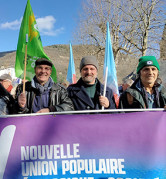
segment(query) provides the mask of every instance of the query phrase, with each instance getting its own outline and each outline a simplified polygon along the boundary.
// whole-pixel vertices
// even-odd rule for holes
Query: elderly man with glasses
[[[16,91],[16,97],[18,109],[18,113],[42,113],[55,112],[68,111],[73,110],[73,105],[71,100],[68,96],[67,90],[61,85],[57,83],[54,83],[51,77],[52,67],[53,66],[52,62],[44,58],[39,58],[35,63],[35,74],[34,78],[30,81],[26,82],[25,89],[25,93],[21,92],[23,91],[23,85],[19,85]]]

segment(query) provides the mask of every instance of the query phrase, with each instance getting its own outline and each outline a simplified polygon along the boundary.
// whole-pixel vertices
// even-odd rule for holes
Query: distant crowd
[[[159,77],[160,66],[159,66],[158,62],[154,56],[144,56],[140,58],[137,68],[137,74],[135,79],[126,79],[123,84],[119,88],[119,97],[118,104],[112,89],[106,87],[105,95],[103,95],[105,87],[99,80],[97,77],[99,68],[97,60],[95,56],[84,56],[80,63],[80,79],[75,84],[71,84],[67,87],[52,80],[51,76],[53,64],[50,60],[43,58],[36,60],[34,69],[35,71],[35,75],[31,81],[23,82],[17,86],[14,94],[11,94],[12,87],[12,77],[8,74],[4,74],[0,76],[0,115],[24,114],[29,113],[42,113],[57,112],[79,110],[90,110],[111,109],[137,109],[166,108],[166,88],[162,85],[162,81]]]

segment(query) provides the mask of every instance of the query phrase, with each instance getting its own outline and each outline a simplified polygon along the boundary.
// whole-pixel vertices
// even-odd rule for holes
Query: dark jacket
[[[0,84],[0,115],[16,114],[15,105],[15,101],[12,95],[3,87],[1,83]]]
[[[73,106],[71,99],[68,96],[67,89],[66,91],[65,87],[59,84],[53,83],[53,85],[49,92],[49,102],[48,107],[51,113],[52,112],[69,111],[73,110],[74,109]],[[32,113],[32,107],[36,94],[38,93],[38,89],[32,87],[31,82],[26,82],[26,86],[25,87],[27,103],[26,102],[26,107],[23,109],[19,107],[19,106],[17,101],[17,109],[18,113]],[[16,100],[18,101],[18,96],[22,93],[23,89],[23,85],[22,84],[18,86],[16,90]]]
[[[119,108],[139,108],[148,108],[147,95],[146,97],[145,89],[140,90],[138,89],[136,84],[138,83],[139,79],[140,78],[138,78],[131,87],[126,90],[120,97],[120,103]],[[157,85],[159,86],[154,86],[154,91],[156,103],[156,108],[164,108],[164,107],[166,104],[166,89],[161,85]],[[127,97],[127,93],[129,93],[133,98],[133,103],[130,105],[128,102]]]
[[[89,96],[86,92],[84,87],[84,83],[81,78],[80,78],[78,82],[76,84],[70,85],[67,89],[69,96],[73,102],[75,110],[95,110],[100,109],[102,108],[99,102],[99,96],[103,94],[104,87],[97,78],[96,80],[97,80],[95,97],[95,103],[93,103],[93,102]],[[108,99],[110,103],[110,107],[109,105],[108,109],[115,109],[115,103],[112,90],[109,88],[107,88],[106,91],[106,96]]]

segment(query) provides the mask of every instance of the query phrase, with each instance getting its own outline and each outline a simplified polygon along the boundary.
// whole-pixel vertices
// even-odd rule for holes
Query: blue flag
[[[68,67],[67,76],[67,81],[71,84],[77,83],[76,82],[76,77],[75,66],[73,57],[72,46],[70,42],[70,58]]]
[[[114,58],[112,47],[110,34],[109,27],[109,22],[107,22],[107,32],[106,41],[105,54],[104,65],[103,74],[105,78],[106,74],[106,69],[108,69],[107,77],[108,78],[103,80],[106,80],[106,83],[105,83],[107,87],[111,88],[113,91],[114,96],[116,105],[118,108],[119,102],[119,94],[117,78],[116,71],[115,63]]]

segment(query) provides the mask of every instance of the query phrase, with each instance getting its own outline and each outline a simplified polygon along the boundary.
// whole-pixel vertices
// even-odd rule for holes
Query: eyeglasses
[[[51,67],[47,67],[37,66],[36,68],[41,71],[43,70],[48,71],[52,70],[51,69]]]

